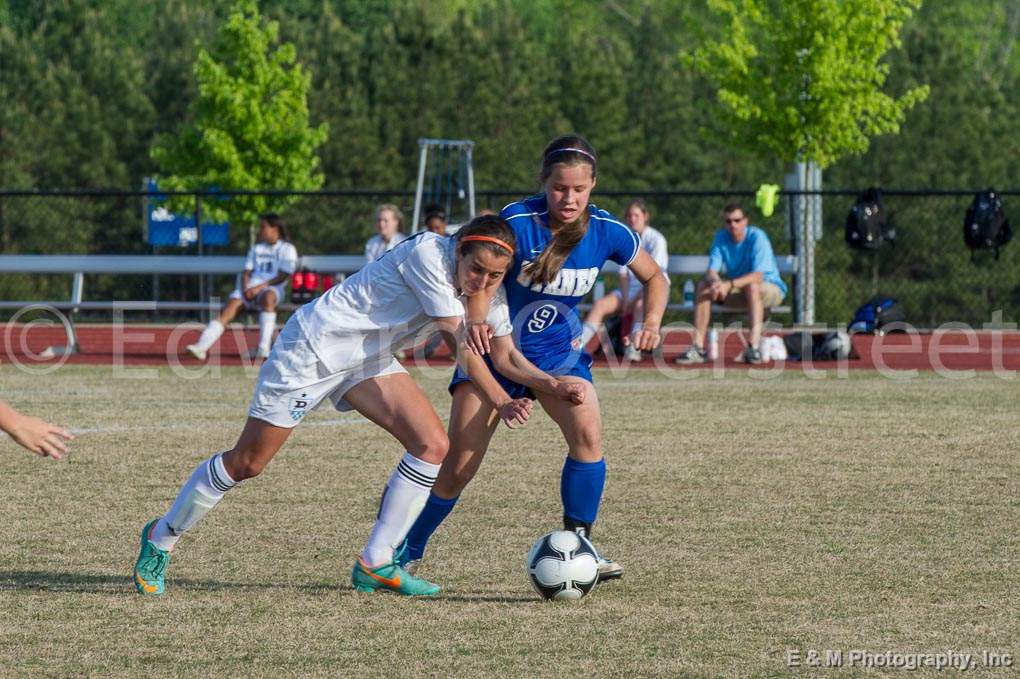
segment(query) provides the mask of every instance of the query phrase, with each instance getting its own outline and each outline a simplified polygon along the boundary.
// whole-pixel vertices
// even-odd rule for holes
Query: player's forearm
[[[467,373],[476,387],[481,391],[483,396],[492,406],[497,408],[512,400],[508,393],[504,390],[492,374],[484,360],[470,351],[457,351],[457,357],[458,365]]]
[[[741,288],[753,283],[761,283],[764,279],[763,273],[759,271],[754,271],[731,280],[735,288]]]
[[[504,376],[513,381],[540,392],[554,394],[559,383],[557,379],[542,371],[521,354],[515,347],[514,349],[507,351],[493,351],[491,355],[495,369]]]
[[[20,421],[21,415],[4,401],[0,401],[0,430],[6,433],[10,434]]]
[[[512,400],[493,376],[488,366],[482,358],[470,351],[461,350],[459,344],[464,325],[464,319],[452,318],[437,319],[438,329],[460,368],[464,370],[482,393],[483,397],[494,407],[498,407]]]
[[[492,298],[496,293],[496,289],[489,291],[484,291],[470,296],[465,299],[463,303],[466,311],[465,320],[465,325],[470,326],[473,324],[484,323],[488,315]]]
[[[664,276],[659,275],[644,284],[644,313],[642,321],[646,327],[660,327],[668,300],[669,290],[669,285]]]

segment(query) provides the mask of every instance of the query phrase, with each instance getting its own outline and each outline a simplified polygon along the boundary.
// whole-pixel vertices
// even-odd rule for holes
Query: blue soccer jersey
[[[521,270],[541,254],[552,239],[552,232],[548,226],[547,198],[541,194],[507,205],[500,214],[513,228],[517,243],[513,264],[504,281],[515,338],[524,355],[531,359],[553,352],[568,351],[572,340],[581,334],[581,325],[575,307],[592,288],[603,265],[608,259],[622,266],[629,265],[640,250],[640,240],[636,233],[604,210],[589,203],[589,222],[586,234],[569,254],[555,280],[546,285],[531,284],[528,275]]]

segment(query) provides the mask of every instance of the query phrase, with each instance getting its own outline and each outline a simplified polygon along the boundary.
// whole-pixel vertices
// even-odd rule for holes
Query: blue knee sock
[[[568,457],[564,464],[561,479],[561,494],[564,510],[564,521],[569,530],[583,526],[588,534],[597,516],[606,477],[606,468],[604,459],[591,463],[577,461]]]
[[[453,509],[459,498],[445,499],[439,497],[431,492],[425,506],[407,535],[408,551],[409,560],[422,559],[429,539],[435,531]]]

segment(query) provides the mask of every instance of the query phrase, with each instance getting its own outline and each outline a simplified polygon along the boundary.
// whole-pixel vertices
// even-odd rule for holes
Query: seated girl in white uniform
[[[250,358],[265,359],[269,354],[276,325],[276,307],[283,300],[286,282],[296,269],[298,260],[296,248],[289,242],[286,227],[276,214],[261,215],[258,240],[250,249],[247,255],[239,286],[231,293],[218,318],[210,321],[197,342],[186,347],[187,352],[200,360],[206,360],[209,350],[222,335],[227,324],[231,322],[241,310],[259,311],[259,325],[260,331],[258,348],[250,352]]]

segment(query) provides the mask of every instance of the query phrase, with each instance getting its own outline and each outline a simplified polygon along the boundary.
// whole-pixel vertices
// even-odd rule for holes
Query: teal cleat
[[[352,572],[352,584],[355,590],[362,592],[371,592],[379,590],[388,590],[407,596],[438,596],[440,592],[439,586],[411,574],[399,565],[396,560],[373,569],[359,558],[355,563]]]
[[[134,568],[134,584],[139,594],[148,595],[162,595],[165,590],[164,578],[170,559],[170,553],[158,548],[149,541],[148,537],[157,519],[146,524],[142,531],[140,552]]]

